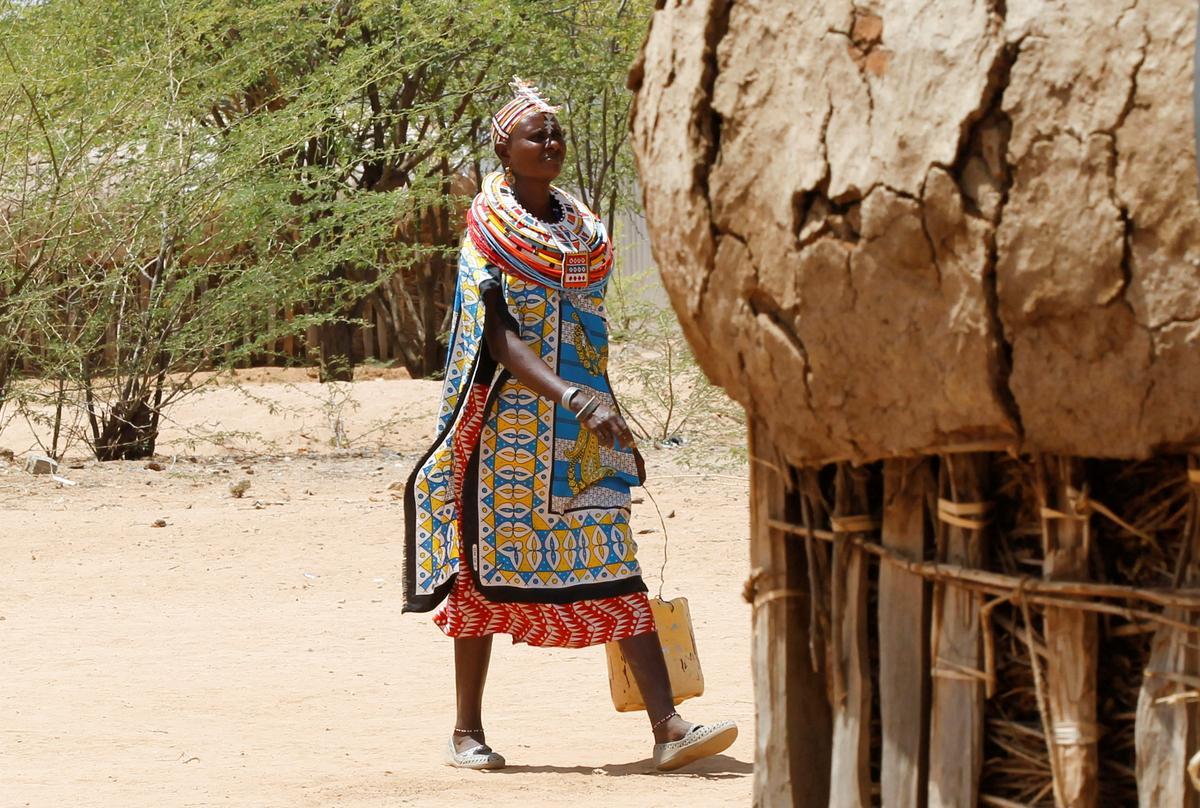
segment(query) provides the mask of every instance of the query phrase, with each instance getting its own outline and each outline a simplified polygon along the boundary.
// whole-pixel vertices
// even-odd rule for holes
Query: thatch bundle
[[[637,92],[633,129],[654,251],[671,299],[707,373],[746,407],[752,425],[755,636],[761,734],[756,796],[763,804],[898,805],[1197,805],[1185,768],[1200,748],[1200,460],[1200,212],[1195,177],[1191,93],[1194,2],[879,0],[870,3],[698,0],[662,6],[630,81]]]

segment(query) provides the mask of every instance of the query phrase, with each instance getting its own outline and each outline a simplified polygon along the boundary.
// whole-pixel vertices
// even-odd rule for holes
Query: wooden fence
[[[758,805],[934,807],[989,806],[1197,806],[1188,771],[1200,768],[1200,587],[1200,457],[1180,455],[1127,462],[1020,456],[971,448],[934,457],[900,458],[857,468],[847,463],[816,469],[796,469],[777,459],[763,427],[752,426],[752,567],[746,595],[754,604],[755,677],[760,735],[755,795]]]

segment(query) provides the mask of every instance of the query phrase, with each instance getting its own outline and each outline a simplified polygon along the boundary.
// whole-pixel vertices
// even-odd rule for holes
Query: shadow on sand
[[[648,758],[630,763],[608,764],[600,766],[508,765],[503,769],[488,773],[493,775],[540,773],[573,774],[618,777],[634,775],[645,775],[679,777],[694,777],[709,780],[737,779],[753,772],[752,764],[738,760],[727,755],[719,754],[704,759],[674,772],[655,772],[652,758]]]

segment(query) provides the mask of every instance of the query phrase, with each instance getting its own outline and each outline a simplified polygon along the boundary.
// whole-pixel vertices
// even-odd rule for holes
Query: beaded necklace
[[[562,291],[594,291],[604,285],[614,264],[609,237],[602,221],[580,201],[559,188],[551,186],[551,202],[561,213],[554,222],[545,222],[532,215],[519,204],[503,173],[495,172],[485,177],[467,215],[468,232],[476,247],[488,261],[508,273],[535,284]]]

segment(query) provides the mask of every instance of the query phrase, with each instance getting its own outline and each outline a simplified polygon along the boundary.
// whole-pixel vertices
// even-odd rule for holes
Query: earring
[[[509,186],[513,187],[515,183],[515,179],[510,166],[508,165],[504,165],[504,170],[505,178]]]

